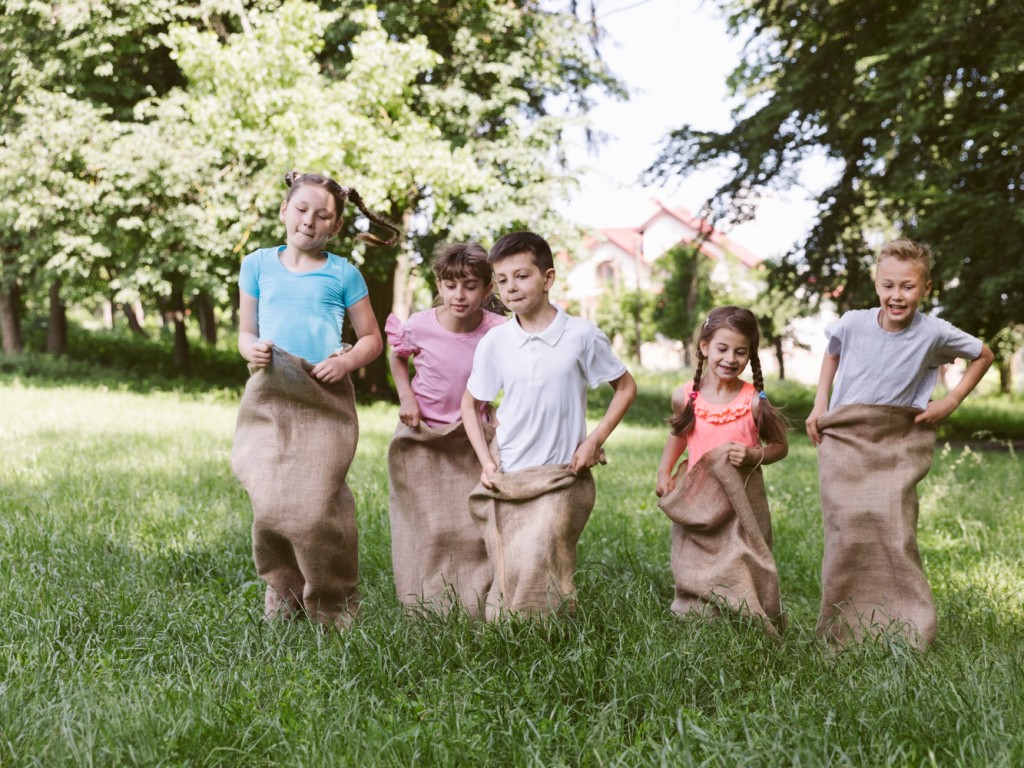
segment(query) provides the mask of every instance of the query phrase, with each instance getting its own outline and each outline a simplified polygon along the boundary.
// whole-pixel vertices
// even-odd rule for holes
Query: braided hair
[[[726,328],[744,336],[750,345],[750,363],[754,387],[759,394],[760,402],[756,419],[759,438],[767,443],[782,442],[785,438],[788,427],[786,419],[768,400],[764,392],[763,376],[758,354],[760,335],[756,318],[750,310],[734,306],[722,306],[712,310],[705,321],[697,338],[697,360],[691,393],[682,410],[668,420],[672,433],[678,436],[685,435],[693,429],[695,419],[694,402],[700,389],[706,357],[701,350],[701,344],[710,342],[716,331]]]
[[[314,173],[303,173],[296,170],[290,170],[285,175],[285,181],[289,189],[286,200],[290,200],[295,191],[302,186],[310,185],[322,187],[331,195],[335,202],[338,218],[342,219],[346,201],[351,200],[363,214],[372,222],[391,231],[389,239],[383,240],[368,232],[361,232],[356,235],[356,239],[372,245],[393,245],[401,234],[400,230],[391,222],[368,209],[358,192],[354,188],[344,187],[329,177]]]

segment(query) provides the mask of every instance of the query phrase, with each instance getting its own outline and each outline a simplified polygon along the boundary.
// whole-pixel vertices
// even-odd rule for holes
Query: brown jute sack
[[[301,609],[314,621],[342,626],[350,622],[358,609],[358,558],[354,500],[345,479],[359,439],[353,385],[348,377],[335,384],[324,385],[311,376],[312,364],[274,348],[271,367],[253,371],[247,383],[238,414],[232,457],[233,470],[250,497],[254,512],[253,555],[258,574],[266,583],[266,617],[289,616]]]
[[[389,449],[388,457],[393,570],[398,597],[403,604],[415,608],[422,607],[445,615],[458,601],[470,616],[478,618],[483,615],[483,603],[491,583],[491,570],[483,538],[469,511],[469,496],[480,479],[480,463],[460,421],[450,425],[435,428],[422,424],[416,428],[398,425]],[[488,443],[493,439],[494,427],[485,423],[484,428]]]
[[[841,645],[892,628],[904,634],[916,647],[924,648],[935,638],[937,619],[932,593],[924,573],[916,539],[918,511],[917,485],[930,469],[936,437],[933,426],[913,423],[918,411],[907,407],[856,404],[841,406],[819,417],[818,426],[823,435],[818,454],[824,533],[824,554],[822,570],[822,601],[816,631]]]
[[[659,506],[673,522],[671,561],[676,593],[670,610],[680,615],[724,608],[762,618],[767,633],[775,635],[785,624],[776,565],[772,553],[772,533],[770,516],[761,469],[735,468],[728,460],[729,446],[724,444],[703,455],[695,466],[678,479],[674,490],[659,500]]]
[[[575,609],[575,588],[573,582],[576,565],[576,545],[595,504],[596,492],[591,471],[585,470],[573,475],[565,464],[536,467],[495,476],[493,491],[478,483],[470,497],[470,510],[483,535],[493,575],[493,581],[486,601],[485,618],[494,622],[511,612],[540,617],[560,612],[573,613]]]

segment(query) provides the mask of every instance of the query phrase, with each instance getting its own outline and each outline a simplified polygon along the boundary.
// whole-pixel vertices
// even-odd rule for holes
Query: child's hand
[[[806,432],[812,443],[816,447],[820,445],[822,441],[817,425],[818,419],[823,413],[827,411],[827,406],[821,406],[815,405],[805,422]]]
[[[589,435],[578,447],[575,452],[569,465],[569,471],[575,474],[584,469],[588,469],[595,466],[601,462],[601,448],[596,439]]]
[[[352,369],[346,360],[347,354],[340,354],[331,356],[314,366],[311,373],[317,380],[323,383],[335,383],[342,380]]]
[[[753,466],[759,463],[758,459],[764,456],[764,452],[759,448],[756,452],[750,445],[744,445],[738,442],[729,442],[729,464],[735,467],[744,467]]]
[[[415,398],[411,398],[408,403],[404,398],[400,402],[399,418],[401,423],[412,428],[417,428],[421,422],[421,412]]]
[[[923,423],[927,423],[934,426],[950,415],[960,404],[951,396],[947,395],[941,399],[929,402],[925,410],[915,417],[915,423],[919,424]]]
[[[251,349],[249,361],[255,369],[264,369],[270,366],[272,358],[273,341],[268,341],[260,340],[255,343]]]
[[[658,497],[662,497],[672,492],[675,487],[675,477],[670,474],[659,472],[657,484],[655,492]]]
[[[493,476],[500,474],[500,468],[492,461],[490,461],[483,466],[483,470],[481,474],[481,482],[487,489],[492,490],[494,489]]]

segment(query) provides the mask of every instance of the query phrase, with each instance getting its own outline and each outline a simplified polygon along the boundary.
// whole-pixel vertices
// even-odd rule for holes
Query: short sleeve
[[[413,336],[409,331],[408,325],[402,322],[393,312],[387,318],[385,324],[385,331],[388,342],[395,354],[404,358],[414,356],[419,353],[419,349],[416,345]]]
[[[605,333],[594,325],[590,341],[586,349],[584,364],[588,386],[592,389],[597,388],[600,384],[618,379],[627,371],[626,367],[613,352],[610,341]]]
[[[246,256],[242,262],[238,281],[239,289],[248,295],[259,298],[259,284],[258,251],[254,251]]]
[[[475,350],[472,371],[467,382],[467,389],[474,398],[481,401],[488,402],[495,400],[503,388],[503,382],[493,355],[493,341],[496,334],[487,334],[480,342]]]
[[[847,327],[846,319],[849,315],[844,315],[835,322],[824,329],[824,333],[827,339],[826,354],[835,356],[841,354],[845,337],[846,325]]]
[[[984,342],[976,337],[961,330],[947,321],[937,318],[941,329],[940,338],[941,340],[932,358],[932,365],[943,365],[952,363],[956,358],[963,358],[973,360],[980,356]]]
[[[343,299],[345,307],[350,307],[365,298],[369,293],[365,279],[357,267],[333,254],[331,255],[342,264],[343,274],[343,281],[342,283],[344,295]]]

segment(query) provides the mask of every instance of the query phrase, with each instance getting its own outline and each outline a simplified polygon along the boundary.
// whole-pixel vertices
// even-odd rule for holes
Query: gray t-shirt
[[[960,357],[972,360],[980,356],[983,344],[979,339],[960,330],[945,320],[917,312],[908,328],[894,333],[883,330],[878,321],[880,307],[866,310],[852,310],[842,315],[839,320],[824,330],[828,339],[827,354],[841,356],[830,402],[830,409],[847,404],[877,404],[910,406],[925,410],[937,380],[939,365],[947,364]]]

